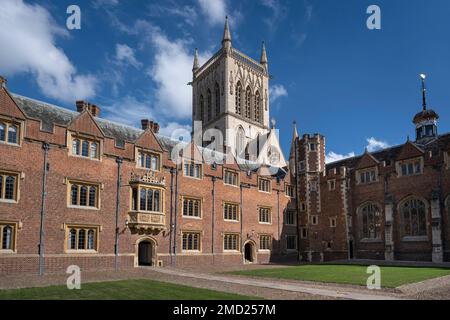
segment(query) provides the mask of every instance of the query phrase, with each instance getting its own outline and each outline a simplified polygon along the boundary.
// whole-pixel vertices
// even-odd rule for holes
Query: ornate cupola
[[[413,121],[416,127],[416,142],[421,143],[425,143],[429,140],[435,138],[437,135],[437,121],[439,117],[437,113],[431,109],[427,109],[426,92],[426,88],[425,83],[426,75],[422,73],[420,76],[422,84],[422,111],[418,113],[414,116]]]

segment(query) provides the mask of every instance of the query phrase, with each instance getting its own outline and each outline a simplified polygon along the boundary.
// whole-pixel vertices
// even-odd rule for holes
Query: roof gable
[[[357,163],[355,169],[362,169],[376,166],[380,163],[379,162],[373,155],[366,151]]]
[[[156,151],[163,152],[163,148],[160,143],[158,139],[156,137],[154,133],[151,129],[147,129],[138,137],[135,143],[137,147],[139,147]]]
[[[424,151],[420,148],[410,141],[407,141],[403,146],[400,151],[398,155],[396,160],[403,160],[421,156],[424,154]]]
[[[260,149],[258,157],[257,163],[264,165],[280,167],[284,167],[288,165],[287,164],[282,151],[277,135],[275,134],[275,130],[271,130],[264,144]],[[269,156],[275,152],[279,153],[279,160],[277,164],[273,164]]]
[[[99,127],[94,118],[89,111],[85,110],[79,116],[72,120],[68,127],[68,130],[76,132],[90,135],[96,137],[103,137],[105,136],[101,128]]]
[[[18,119],[24,120],[26,118],[25,114],[22,110],[16,103],[15,101],[9,93],[6,88],[0,88],[0,114]]]

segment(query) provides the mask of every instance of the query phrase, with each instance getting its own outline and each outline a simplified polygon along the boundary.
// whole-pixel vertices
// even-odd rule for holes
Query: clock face
[[[280,152],[276,149],[278,148],[273,147],[269,147],[268,152],[268,157],[270,164],[272,164],[274,165],[279,163],[280,159]]]

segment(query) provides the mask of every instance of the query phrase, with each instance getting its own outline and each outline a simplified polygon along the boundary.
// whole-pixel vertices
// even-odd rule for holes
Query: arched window
[[[7,250],[11,250],[13,249],[12,242],[13,244],[12,240],[13,230],[11,226],[8,225],[3,228],[2,247],[2,249]]]
[[[381,213],[379,209],[376,205],[372,203],[368,203],[361,207],[359,211],[360,217],[360,223],[361,227],[360,230],[361,234],[360,235],[361,239],[381,239]]]
[[[96,142],[92,142],[90,146],[90,157],[93,158],[97,158],[97,152],[98,146]]]
[[[215,109],[216,117],[219,116],[220,112],[220,90],[219,85],[216,81],[215,86],[214,94],[215,96]]]
[[[94,250],[95,248],[95,234],[94,230],[90,230],[88,231],[87,244],[87,249],[90,250]]]
[[[259,122],[261,121],[260,116],[260,96],[259,91],[256,91],[255,95],[254,112],[254,121]]]
[[[246,97],[245,106],[245,117],[249,119],[251,119],[251,91],[250,87],[247,87],[246,92],[246,94],[245,99]]]
[[[146,210],[149,211],[153,211],[153,191],[152,189],[148,189],[147,192],[147,206]]]
[[[6,132],[5,131],[6,125],[4,123],[0,122],[0,141],[5,141],[6,136]]]
[[[77,233],[75,229],[71,229],[69,234],[68,241],[68,249],[76,250],[76,235]]]
[[[402,222],[403,237],[412,236],[412,237],[419,236],[427,236],[426,215],[426,207],[424,202],[418,199],[409,199],[400,204],[400,211]]]
[[[200,120],[203,121],[204,115],[204,100],[203,95],[200,95],[199,101],[200,113]]]
[[[242,87],[240,82],[238,81],[236,85],[235,96],[235,100],[236,114],[241,115],[242,113]]]
[[[10,125],[8,128],[8,142],[10,143],[17,144],[17,135],[18,129],[16,125]]]
[[[73,139],[72,150],[72,154],[76,155],[80,155],[80,141],[79,139],[75,139],[74,141]]]
[[[75,206],[76,206],[78,202],[78,186],[76,185],[72,185],[71,188],[71,199],[72,197],[71,204]]]
[[[208,88],[207,93],[207,121],[210,121],[212,118],[212,95],[210,90]]]
[[[237,131],[236,138],[236,154],[237,156],[241,156],[244,154],[245,148],[245,132],[243,128],[241,127],[239,127]]]
[[[140,209],[141,211],[145,211],[146,209],[146,189],[142,188],[140,191]]]
[[[5,199],[12,200],[16,199],[15,198],[15,184],[16,178],[13,176],[8,176],[6,177],[5,186]]]

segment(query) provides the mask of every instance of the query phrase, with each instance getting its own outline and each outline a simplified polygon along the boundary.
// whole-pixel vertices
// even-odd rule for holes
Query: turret
[[[437,121],[439,118],[438,114],[433,110],[427,108],[426,92],[426,88],[425,83],[426,75],[421,73],[422,93],[422,111],[416,114],[412,121],[416,127],[416,141],[419,143],[423,143],[437,136]]]

